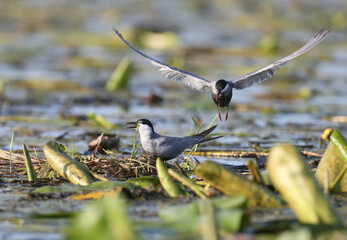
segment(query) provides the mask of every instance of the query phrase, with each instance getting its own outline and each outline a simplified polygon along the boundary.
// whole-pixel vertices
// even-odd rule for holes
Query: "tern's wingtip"
[[[122,36],[122,35],[114,25],[112,28],[112,29],[118,36]]]

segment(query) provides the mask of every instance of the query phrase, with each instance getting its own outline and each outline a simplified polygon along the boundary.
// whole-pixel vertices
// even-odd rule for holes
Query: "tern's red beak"
[[[216,102],[217,104],[222,90],[221,88],[220,91],[219,89],[216,95]]]

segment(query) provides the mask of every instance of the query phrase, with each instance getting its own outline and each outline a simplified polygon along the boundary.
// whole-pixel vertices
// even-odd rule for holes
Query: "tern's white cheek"
[[[142,138],[146,139],[150,137],[150,136],[153,132],[151,127],[145,124],[140,124],[139,127],[139,131],[141,138]]]
[[[218,93],[218,89],[217,91],[216,87],[212,87],[211,90],[215,95]]]

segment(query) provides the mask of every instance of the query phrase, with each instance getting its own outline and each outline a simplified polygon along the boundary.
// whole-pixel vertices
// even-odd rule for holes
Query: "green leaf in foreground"
[[[166,190],[170,197],[177,197],[180,195],[184,195],[184,193],[181,188],[179,184],[177,182],[173,181],[172,177],[169,175],[168,170],[165,166],[160,158],[157,158],[156,162],[156,166],[158,174],[159,179],[161,184],[165,190]]]
[[[345,140],[339,130],[335,130],[329,137],[330,142],[317,168],[316,175],[317,180],[319,181],[321,185],[324,185],[324,180],[328,179],[330,186],[330,190],[335,193],[347,192],[347,148],[347,144]]]
[[[295,213],[300,222],[311,224],[321,224],[342,226],[342,221],[336,210],[324,194],[313,174],[308,168],[295,147],[291,145],[281,145],[273,148],[270,152],[267,165],[268,172],[276,189],[282,194],[284,198]]]
[[[174,169],[169,169],[168,172],[169,174],[184,185],[189,188],[197,194],[200,198],[205,199],[207,199],[207,197],[204,193],[202,187],[196,184],[194,181],[180,173],[173,170]]]
[[[237,196],[233,197],[225,196],[224,197],[220,197],[209,200],[209,203],[213,205],[216,217],[217,226],[221,229],[227,232],[232,232],[239,231],[249,223],[249,218],[243,209],[245,208],[247,199],[243,196]],[[204,204],[205,200],[198,199],[188,204],[184,204],[175,206],[171,206],[163,209],[159,211],[159,217],[165,221],[171,228],[181,232],[189,232],[194,231],[197,227],[201,228],[201,205]]]
[[[215,208],[211,202],[209,201],[201,201],[199,205],[199,207],[201,218],[201,229],[202,239],[205,240],[216,240],[220,239],[217,223],[216,217]]]
[[[133,69],[132,67],[132,63],[129,58],[125,57],[120,62],[116,68],[111,76],[111,77],[106,84],[105,87],[106,90],[109,91],[123,90],[127,88]]]
[[[237,174],[218,163],[209,160],[202,163],[195,171],[197,175],[206,181],[210,183],[218,189],[228,195],[233,196],[238,196],[242,195],[248,197],[247,205],[250,207],[258,207],[275,208],[282,207],[284,204],[282,200],[272,192],[266,188],[244,177]]]
[[[134,240],[141,239],[138,233],[134,231],[133,226],[128,215],[127,208],[125,201],[121,198],[108,197],[87,205],[86,209],[77,216],[72,223],[72,225],[69,229],[67,239],[77,239],[92,240],[96,239],[100,240],[119,239]]]

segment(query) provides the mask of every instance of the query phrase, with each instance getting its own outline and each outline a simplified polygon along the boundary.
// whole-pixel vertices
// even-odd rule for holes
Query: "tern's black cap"
[[[149,126],[153,129],[153,126],[151,122],[147,119],[140,119],[136,121],[139,123],[144,124],[145,124]]]
[[[216,89],[219,91],[225,88],[227,84],[227,82],[223,79],[221,79],[217,81],[215,85]]]

